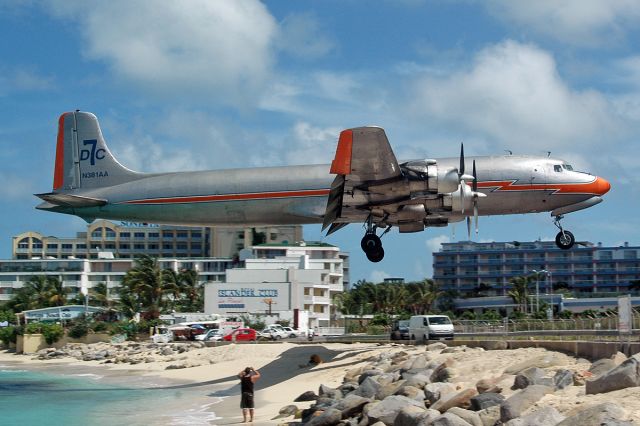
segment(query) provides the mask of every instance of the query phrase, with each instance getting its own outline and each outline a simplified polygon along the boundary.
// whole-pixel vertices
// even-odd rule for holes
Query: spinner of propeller
[[[461,209],[461,213],[465,214],[465,205],[467,200],[471,201],[473,212],[473,217],[475,225],[475,233],[478,234],[478,199],[481,198],[486,197],[486,193],[478,192],[478,183],[476,167],[476,163],[473,159],[472,175],[465,174],[465,168],[464,147],[461,143],[460,165],[458,172],[459,180],[460,184],[459,189],[459,193]],[[467,215],[466,219],[467,225],[468,237],[470,240],[471,234],[471,217]],[[471,180],[471,189],[466,183]]]

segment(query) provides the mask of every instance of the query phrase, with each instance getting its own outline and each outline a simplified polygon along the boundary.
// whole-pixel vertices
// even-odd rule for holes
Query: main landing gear
[[[384,250],[382,246],[381,237],[389,231],[391,227],[387,227],[380,237],[376,235],[377,226],[373,224],[371,217],[369,217],[366,223],[367,229],[365,234],[361,241],[361,247],[369,261],[376,263],[381,261],[384,257]]]
[[[575,238],[573,234],[569,231],[563,229],[560,222],[563,217],[562,215],[554,216],[554,224],[560,231],[556,236],[555,241],[558,248],[565,250],[572,248],[575,243]]]

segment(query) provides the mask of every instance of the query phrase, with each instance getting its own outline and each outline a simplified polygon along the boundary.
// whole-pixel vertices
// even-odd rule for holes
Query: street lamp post
[[[549,271],[543,269],[539,271],[537,270],[531,270],[531,272],[535,274],[536,280],[536,312],[540,311],[539,310],[539,275],[541,274],[545,274],[545,277],[548,278]]]

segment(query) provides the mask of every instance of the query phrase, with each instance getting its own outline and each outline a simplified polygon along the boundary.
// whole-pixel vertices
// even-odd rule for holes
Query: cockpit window
[[[563,168],[569,171],[573,171],[573,167],[571,165],[567,164],[562,164]]]
[[[557,172],[562,172],[562,166],[558,165],[554,165],[554,171]]]

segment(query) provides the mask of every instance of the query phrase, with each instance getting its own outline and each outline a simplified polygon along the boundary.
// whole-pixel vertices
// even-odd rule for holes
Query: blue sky
[[[587,0],[519,2],[505,0],[397,1],[332,0],[318,1],[168,1],[0,0],[0,207],[0,258],[10,258],[11,236],[27,230],[70,237],[86,226],[80,218],[37,211],[34,194],[51,190],[57,118],[64,111],[79,109],[97,114],[109,146],[121,163],[140,171],[170,171],[331,162],[340,129],[371,124],[383,126],[399,159],[456,156],[463,140],[467,155],[501,154],[506,148],[516,153],[540,155],[548,151],[584,170],[608,178],[613,187],[599,206],[567,216],[563,224],[580,239],[609,245],[640,244],[638,173],[640,110],[640,2]],[[358,248],[363,229],[353,224],[324,240],[351,252],[352,281],[397,276],[417,280],[431,275],[431,253],[441,242],[466,239],[465,226],[431,229],[413,234],[389,233],[384,239],[386,258],[378,264],[370,264]],[[534,215],[481,218],[478,241],[552,239],[556,232],[548,213]],[[307,240],[323,239],[319,226],[306,226]]]

